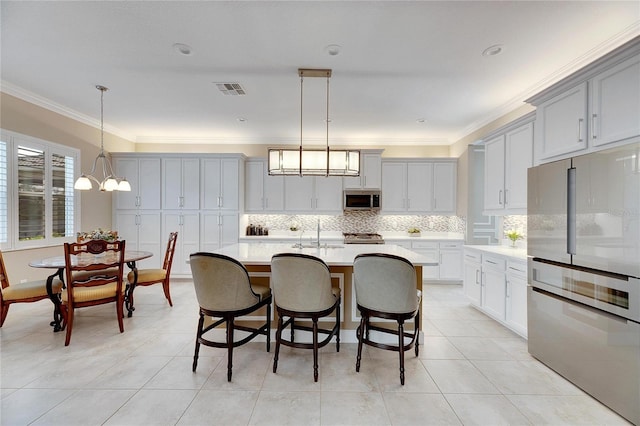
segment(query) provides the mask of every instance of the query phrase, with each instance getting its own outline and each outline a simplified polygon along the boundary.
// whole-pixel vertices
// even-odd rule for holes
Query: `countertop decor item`
[[[414,237],[420,237],[421,235],[421,231],[420,229],[415,227],[410,227],[412,228],[409,228],[407,232],[408,232],[409,236]]]
[[[523,235],[518,232],[518,231],[514,229],[511,229],[507,231],[506,230],[505,234],[510,241],[511,239],[511,245],[512,247],[516,247],[516,243],[518,239],[522,239]]]

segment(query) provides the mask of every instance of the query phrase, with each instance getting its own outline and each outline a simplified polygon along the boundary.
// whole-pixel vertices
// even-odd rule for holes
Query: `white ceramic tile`
[[[321,401],[321,425],[364,425],[368,426],[379,425],[390,425],[391,421],[387,412],[381,393],[377,392],[370,393],[350,392],[322,392]]]
[[[383,396],[387,410],[394,426],[437,425],[462,425],[454,412],[445,399],[442,394],[400,393],[384,393]]]
[[[213,371],[203,386],[203,389],[220,390],[260,390],[263,386],[266,375],[271,374],[271,363],[272,361],[271,354],[263,350],[258,350],[248,344],[234,349],[232,375],[232,382],[227,381],[227,356],[222,357]],[[200,353],[209,348],[203,346]]]
[[[420,346],[419,357],[423,359],[465,359],[464,355],[450,342],[449,338],[436,336],[426,336],[424,340],[424,344]]]
[[[195,390],[148,390],[140,390],[103,424],[108,425],[172,425],[176,424],[194,399],[197,393]]]
[[[35,425],[76,425],[80,426],[89,425],[100,425],[109,419],[112,415],[135,394],[136,390],[82,390],[76,392],[64,401],[45,414],[32,424]]]
[[[248,424],[251,425],[290,425],[294,426],[303,425],[320,425],[320,392],[283,392],[265,391],[261,391]]]
[[[589,396],[546,396],[524,395],[508,395],[506,396],[533,424],[541,425],[630,425],[625,420]]]
[[[446,394],[445,397],[461,421],[466,425],[527,425],[531,424],[527,419],[505,396],[501,395],[461,394]]]
[[[464,360],[422,360],[428,371],[442,393],[470,393],[499,394],[497,388],[468,361]]]
[[[201,390],[180,419],[177,425],[219,425],[223,426],[242,425],[247,425],[251,416],[258,397],[259,391],[229,391]]]
[[[199,357],[196,372],[192,372],[193,357],[175,357],[172,359],[144,385],[144,388],[153,389],[200,389],[220,362],[222,362],[220,357],[204,357]]]
[[[87,388],[96,389],[140,389],[171,361],[172,357],[150,357],[134,356],[122,360],[108,369],[84,386]]]
[[[449,341],[468,359],[473,360],[514,360],[510,353],[506,351],[492,341],[485,338],[477,337],[448,337]]]
[[[73,392],[72,390],[56,389],[19,389],[0,401],[0,423],[4,425],[25,425],[31,423],[52,408],[70,396]]]

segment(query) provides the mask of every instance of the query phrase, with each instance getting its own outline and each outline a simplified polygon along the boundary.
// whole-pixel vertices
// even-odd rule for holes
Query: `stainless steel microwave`
[[[356,211],[379,210],[381,205],[381,192],[378,190],[344,190],[343,207],[344,211]]]

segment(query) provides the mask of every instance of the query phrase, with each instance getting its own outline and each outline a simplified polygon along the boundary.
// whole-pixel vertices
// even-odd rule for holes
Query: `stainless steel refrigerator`
[[[631,144],[616,148],[540,165],[528,170],[528,251],[529,259],[528,316],[528,347],[532,355],[631,422],[640,423],[640,144]]]

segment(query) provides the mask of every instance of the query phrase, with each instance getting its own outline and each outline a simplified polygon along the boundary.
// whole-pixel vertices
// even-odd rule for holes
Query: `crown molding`
[[[100,120],[84,114],[29,91],[4,80],[0,80],[1,91],[17,98],[48,110],[84,124],[100,130]],[[104,131],[127,140],[131,142],[135,141],[136,137],[106,123],[104,125]]]
[[[165,137],[167,136],[141,136],[135,139],[135,143],[140,144],[193,144],[197,145],[202,144],[235,145],[239,144],[250,145],[295,146],[299,146],[300,140],[296,138],[264,137],[249,138],[229,137],[201,137],[179,136]],[[381,147],[393,145],[403,146],[450,145],[449,140],[441,138],[400,139],[378,138],[348,138],[348,140],[331,140],[329,146],[379,146]],[[309,138],[304,141],[303,147],[313,148],[326,147],[326,140],[321,138],[315,139]]]

